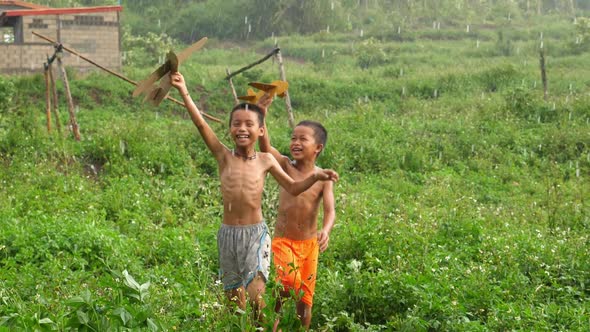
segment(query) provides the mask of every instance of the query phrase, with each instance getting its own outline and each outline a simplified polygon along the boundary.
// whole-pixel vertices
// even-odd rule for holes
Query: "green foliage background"
[[[291,23],[286,17],[270,25],[277,34],[244,35],[244,13],[262,7],[274,13],[300,1],[252,2],[177,1],[176,6],[197,11],[195,22],[227,23],[227,35],[215,35],[206,47],[181,66],[192,94],[203,110],[224,120],[211,125],[228,146],[226,119],[233,100],[224,77],[226,67],[234,70],[258,59],[278,42],[282,49],[296,118],[322,121],[331,135],[318,164],[338,170],[342,180],[335,186],[337,219],[328,251],[321,255],[312,326],[317,331],[440,331],[559,330],[585,331],[590,323],[590,244],[588,234],[590,226],[590,57],[579,40],[581,18],[574,23],[567,10],[569,1],[543,1],[540,17],[535,6],[527,12],[523,1],[446,1],[334,1],[341,24],[334,23],[308,24]],[[237,315],[226,304],[217,277],[216,233],[223,213],[216,166],[183,108],[167,102],[155,108],[132,98],[130,84],[98,72],[85,76],[72,72],[69,77],[83,139],[76,143],[68,131],[48,133],[45,124],[44,83],[42,75],[0,78],[0,330],[154,330],[253,331],[257,329],[248,315]],[[191,15],[183,11],[157,26],[144,24],[169,9],[162,2],[142,1],[125,3],[126,52],[136,52],[123,71],[137,81],[152,71],[161,53],[206,34],[200,28],[188,34]],[[282,100],[276,100],[267,119],[276,148],[287,153],[290,133]],[[277,65],[269,61],[233,79],[239,94],[244,94],[249,81],[278,79]],[[263,211],[272,229],[275,216],[278,191],[274,181],[266,181]],[[541,31],[547,60],[550,96],[544,101],[538,65]],[[280,318],[283,331],[299,328],[291,300]],[[276,317],[272,292],[278,286],[271,280],[268,285],[267,329]],[[62,128],[68,128],[63,87],[59,85]],[[387,6],[396,6],[400,21],[388,20]],[[108,1],[77,1],[83,5],[105,5]],[[306,2],[308,6],[331,6],[331,2]],[[587,3],[573,2],[581,13]],[[434,17],[442,21],[440,29],[432,23]],[[300,32],[287,38],[282,31]]]

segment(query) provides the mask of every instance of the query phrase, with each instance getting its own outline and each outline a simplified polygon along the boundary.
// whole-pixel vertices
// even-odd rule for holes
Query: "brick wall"
[[[78,52],[84,56],[110,69],[117,71],[121,71],[121,60],[119,44],[119,27],[118,16],[116,12],[67,15],[23,16],[23,36],[24,44],[0,44],[0,73],[12,73],[41,72],[47,55],[51,56],[54,51],[52,46],[44,40],[32,34],[32,30],[57,41],[59,35],[61,41],[64,45]],[[81,71],[98,70],[93,65],[64,51],[63,63],[67,66],[76,68]]]

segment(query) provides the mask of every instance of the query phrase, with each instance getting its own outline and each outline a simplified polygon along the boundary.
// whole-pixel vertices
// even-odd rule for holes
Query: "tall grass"
[[[473,36],[455,31],[434,39],[425,31],[415,31],[410,41],[375,37],[362,48],[360,38],[340,35],[281,38],[296,120],[311,118],[322,122],[329,131],[329,142],[317,164],[339,170],[342,180],[335,186],[337,219],[328,251],[321,255],[312,329],[320,330],[467,330],[585,330],[590,322],[588,230],[590,226],[589,188],[590,160],[589,56],[568,51],[565,41],[564,22],[555,22],[543,28],[548,61],[549,99],[544,101],[538,70],[537,25],[524,35],[517,30],[503,35],[513,41],[511,53],[499,52],[497,34],[486,32],[477,48]],[[226,303],[217,278],[216,232],[222,216],[217,167],[184,110],[166,103],[155,109],[130,98],[130,86],[111,77],[96,74],[71,80],[83,139],[76,143],[67,134],[47,133],[44,124],[43,82],[40,76],[10,79],[18,94],[11,92],[11,106],[0,109],[0,326],[9,330],[256,330],[248,315],[237,315]],[[271,44],[265,40],[238,58],[236,49],[208,49],[181,66],[194,98],[205,105],[205,110],[225,120],[212,126],[228,146],[226,114],[232,99],[224,78],[226,66],[237,67],[260,57],[253,49],[266,50]],[[276,100],[267,119],[273,143],[287,153],[290,135],[282,100]],[[278,77],[276,66],[268,62],[234,81],[241,94],[250,80],[272,81]],[[276,212],[277,185],[269,179],[264,196],[264,215],[272,226]],[[291,301],[280,317],[283,331],[299,328]],[[270,279],[266,312],[268,329],[276,317],[272,292],[278,286]],[[128,75],[138,79],[150,69],[127,68]],[[375,62],[358,62],[374,54],[384,55]],[[66,126],[65,105],[61,105],[62,125]]]

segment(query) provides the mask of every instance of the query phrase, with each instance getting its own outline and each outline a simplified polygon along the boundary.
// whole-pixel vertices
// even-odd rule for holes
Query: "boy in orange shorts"
[[[335,207],[332,181],[316,182],[316,183],[299,195],[295,196],[280,188],[278,213],[272,245],[273,259],[277,273],[277,278],[282,284],[284,288],[280,293],[280,298],[275,308],[277,312],[281,310],[283,299],[289,296],[291,290],[295,291],[297,303],[297,313],[303,326],[308,329],[311,322],[313,298],[316,281],[319,251],[324,252],[328,246],[330,233],[334,225],[335,217]],[[293,160],[280,154],[280,152],[271,146],[267,128],[266,135],[259,137],[260,150],[264,152],[270,152],[276,159],[284,171],[295,180],[303,179],[316,171],[315,161],[325,146],[327,138],[327,131],[320,123],[312,121],[302,121],[294,129],[291,137],[290,150]],[[321,230],[317,230],[317,218],[321,201],[323,204],[323,225]],[[259,105],[265,114],[271,101],[266,95],[260,99]]]

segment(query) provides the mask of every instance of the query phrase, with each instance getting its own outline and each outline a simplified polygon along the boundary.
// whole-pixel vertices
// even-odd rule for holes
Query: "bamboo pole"
[[[240,102],[239,101],[234,85],[231,76],[228,80],[234,100],[234,104],[236,105]],[[226,68],[226,73],[229,77],[231,73],[229,69],[229,68]]]
[[[62,63],[61,58],[61,54],[58,54],[57,58],[58,66],[60,69],[62,76],[66,97],[68,104],[68,110],[70,117],[69,121],[74,137],[79,142],[81,138],[78,124],[76,119],[74,106],[72,98],[66,71]]]
[[[286,107],[288,114],[288,122],[290,127],[293,128],[295,127],[295,123],[290,98],[290,96],[287,89],[287,91],[285,91],[285,99]],[[286,82],[286,76],[284,68],[282,56],[280,51],[281,50],[277,48],[276,57],[278,62],[281,80]]]
[[[50,90],[50,86],[48,70],[48,64],[44,64],[44,78],[46,90],[46,118],[46,122],[48,133],[51,133],[51,107]]]
[[[138,83],[124,76],[105,67],[82,55],[76,51],[72,49],[62,45],[63,50],[75,55],[83,60],[88,62],[102,70],[119,78],[129,83],[134,85],[138,85]],[[55,45],[59,45],[59,43],[55,41],[48,37],[42,35],[33,31],[32,33],[37,36]],[[200,112],[204,117],[217,122],[221,123],[223,122],[219,119],[201,111]],[[185,106],[184,102],[178,100],[172,97],[168,96],[165,98],[179,105]]]
[[[261,63],[265,61],[274,55],[279,53],[281,51],[280,50],[277,46],[276,48],[262,58],[258,60],[253,63],[241,68],[238,70],[232,73],[227,75],[225,78],[227,80],[231,79],[232,77],[237,75]]]
[[[52,65],[50,62],[48,65],[48,72],[50,81],[51,91],[53,102],[53,106],[52,110],[54,114],[56,125],[56,127],[59,133],[61,133],[61,123],[59,113],[59,108],[57,95],[55,78],[54,78]]]

